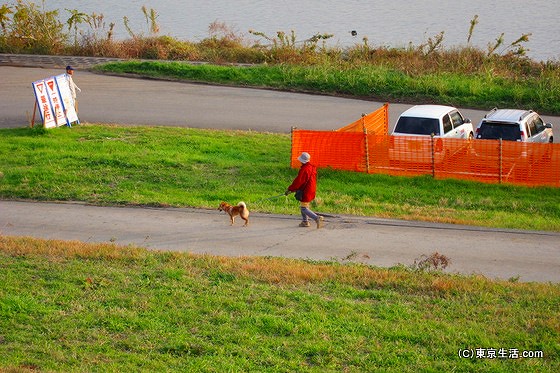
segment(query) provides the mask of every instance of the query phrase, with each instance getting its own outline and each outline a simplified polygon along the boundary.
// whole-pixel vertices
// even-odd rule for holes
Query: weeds
[[[470,44],[471,39],[474,31],[475,26],[478,24],[478,15],[475,15],[471,21],[470,20],[470,25],[468,33],[467,43]]]
[[[27,3],[22,0],[18,0],[16,4],[12,6],[3,5],[0,9],[0,24],[2,27],[2,33],[0,36],[0,51],[4,51],[12,53],[16,53],[23,51],[30,53],[47,54],[56,54],[61,52],[66,48],[67,34],[63,33],[64,25],[58,18],[59,14],[58,10],[48,11],[45,8],[45,1],[43,0],[41,7],[33,3]]]
[[[142,11],[145,17],[147,25],[148,25],[150,33],[153,35],[157,35],[158,34],[160,29],[158,24],[157,23],[157,19],[159,16],[156,11],[152,8],[150,8],[149,12],[146,6],[142,6]]]
[[[419,258],[415,259],[414,263],[411,267],[412,269],[422,271],[437,271],[446,269],[451,263],[450,259],[444,255],[437,252],[435,252],[429,255],[422,254]]]

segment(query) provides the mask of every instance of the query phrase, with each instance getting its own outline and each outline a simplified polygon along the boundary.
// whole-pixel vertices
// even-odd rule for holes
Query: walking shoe
[[[317,229],[321,228],[322,227],[323,227],[324,222],[324,218],[321,216],[317,216],[319,217],[315,220],[317,225]]]
[[[299,227],[310,227],[310,225],[309,221],[302,221],[299,225]]]

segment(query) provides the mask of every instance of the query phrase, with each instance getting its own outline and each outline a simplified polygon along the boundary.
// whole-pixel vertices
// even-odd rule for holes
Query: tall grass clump
[[[6,4],[0,5],[0,52],[11,53],[57,54],[63,52],[66,48],[68,39],[68,35],[64,29],[64,25],[59,19],[59,10],[46,10],[44,0],[40,6],[34,3],[28,3],[22,0],[18,0],[16,4],[11,6]]]

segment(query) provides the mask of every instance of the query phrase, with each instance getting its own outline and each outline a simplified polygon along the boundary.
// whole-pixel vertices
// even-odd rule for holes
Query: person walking
[[[316,223],[318,229],[323,226],[323,217],[318,215],[309,208],[311,203],[315,198],[316,194],[317,174],[317,167],[309,162],[311,158],[309,153],[303,152],[298,158],[302,165],[296,177],[286,191],[285,194],[296,193],[296,198],[300,203],[300,209],[302,217],[302,222],[298,225],[301,227],[310,227],[310,223],[309,219],[313,219]]]
[[[73,78],[74,68],[72,68],[69,64],[66,68],[66,73],[65,75],[70,89],[74,107],[74,108],[77,114],[78,110],[78,104],[76,96],[76,90],[80,91],[81,93],[81,89],[74,83]]]

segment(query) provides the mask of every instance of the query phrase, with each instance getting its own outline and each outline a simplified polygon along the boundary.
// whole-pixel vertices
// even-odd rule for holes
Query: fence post
[[[290,134],[291,142],[290,159],[290,167],[292,167],[292,161],[294,156],[293,151],[294,153],[293,136],[294,130],[297,128],[293,126],[292,125]]]
[[[369,175],[369,151],[368,138],[368,134],[367,129],[365,125],[365,121],[364,116],[365,118],[366,114],[362,113],[362,124],[364,136],[365,151],[366,171]]]
[[[433,132],[431,135],[431,149],[432,167],[432,176],[435,180],[435,152],[434,139],[435,135]]]
[[[502,182],[503,166],[502,156],[503,150],[502,138],[500,138],[499,141],[499,184],[503,183]]]

